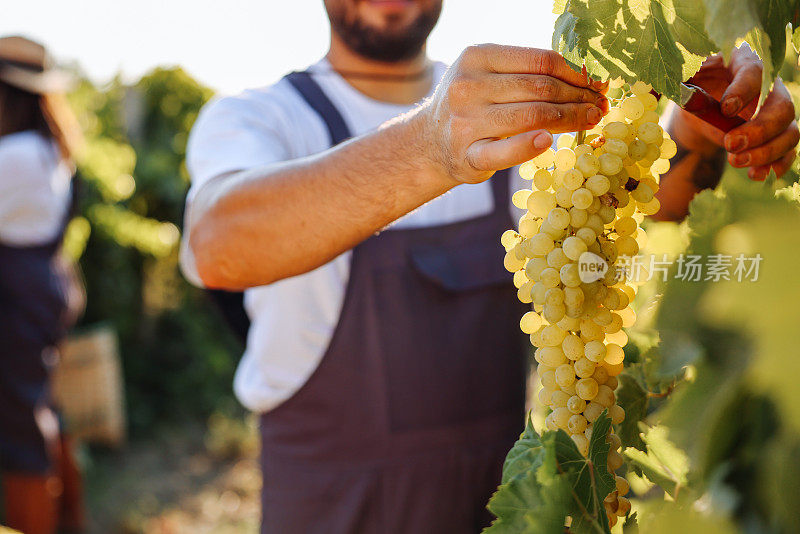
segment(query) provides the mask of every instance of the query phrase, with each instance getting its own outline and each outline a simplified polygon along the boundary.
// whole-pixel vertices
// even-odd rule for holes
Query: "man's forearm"
[[[718,184],[725,166],[725,151],[702,137],[693,129],[692,120],[699,120],[675,108],[672,113],[667,129],[678,147],[678,152],[670,161],[670,170],[661,177],[660,187],[656,196],[661,203],[661,210],[652,218],[664,221],[680,221],[688,214],[688,205],[696,194],[704,189],[713,188]]]
[[[452,188],[456,182],[437,170],[434,164],[426,159],[424,147],[418,145],[425,136],[417,130],[423,127],[413,116],[378,131],[319,154],[262,169],[247,170],[208,183],[201,189],[193,202],[189,224],[191,246],[199,276],[208,287],[238,289],[262,285],[309,271],[331,260],[398,218]]]

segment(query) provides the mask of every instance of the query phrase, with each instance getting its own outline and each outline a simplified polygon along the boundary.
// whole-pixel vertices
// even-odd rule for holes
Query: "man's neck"
[[[331,44],[326,57],[333,69],[341,73],[348,83],[360,92],[373,99],[394,104],[414,104],[429,94],[433,80],[433,74],[424,48],[417,56],[407,61],[388,63],[372,60],[359,55],[347,47],[334,33],[331,38]]]

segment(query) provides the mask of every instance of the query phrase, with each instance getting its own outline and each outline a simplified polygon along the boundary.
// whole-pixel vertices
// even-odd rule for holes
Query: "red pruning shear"
[[[722,113],[720,103],[700,87],[689,82],[681,83],[680,90],[681,92],[679,105],[683,109],[725,133],[747,122],[739,116],[728,117]]]

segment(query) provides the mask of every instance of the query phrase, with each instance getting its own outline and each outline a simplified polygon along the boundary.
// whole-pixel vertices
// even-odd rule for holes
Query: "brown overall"
[[[517,324],[525,308],[516,300],[511,278],[502,265],[501,233],[513,225],[509,212],[508,173],[503,170],[492,179],[494,209],[490,214],[456,223],[426,228],[385,231],[364,241],[353,250],[351,270],[339,322],[318,368],[294,396],[261,417],[264,483],[262,533],[288,534],[401,533],[475,533],[491,520],[484,506],[499,483],[503,459],[522,429],[525,381],[527,368],[525,342]],[[341,116],[307,73],[293,73],[288,79],[327,123],[334,145],[349,136]]]

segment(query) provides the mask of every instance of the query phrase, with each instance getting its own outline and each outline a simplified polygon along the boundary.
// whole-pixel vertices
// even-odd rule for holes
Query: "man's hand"
[[[596,82],[590,84],[587,76],[571,69],[559,54],[547,50],[495,45],[481,45],[467,48],[447,73],[431,100],[425,105],[420,114],[426,125],[424,129],[428,142],[430,158],[445,175],[456,182],[476,183],[486,180],[497,170],[514,166],[532,158],[546,150],[552,143],[551,133],[571,132],[588,129],[597,124],[608,109],[608,102],[602,93],[607,86]]]
[[[730,64],[726,67],[721,56],[713,56],[706,60],[698,73],[693,77],[692,82],[704,89],[721,103],[723,113],[728,116],[738,115],[748,121],[726,134],[684,111],[675,114],[671,128],[674,137],[688,149],[707,153],[712,149],[705,146],[724,147],[731,165],[742,168],[749,167],[748,176],[756,180],[764,180],[772,167],[779,177],[788,170],[795,157],[795,148],[800,137],[791,98],[781,80],[777,79],[771,92],[757,115],[753,116],[757,106],[761,86],[762,64],[759,57],[744,43],[733,52]]]

